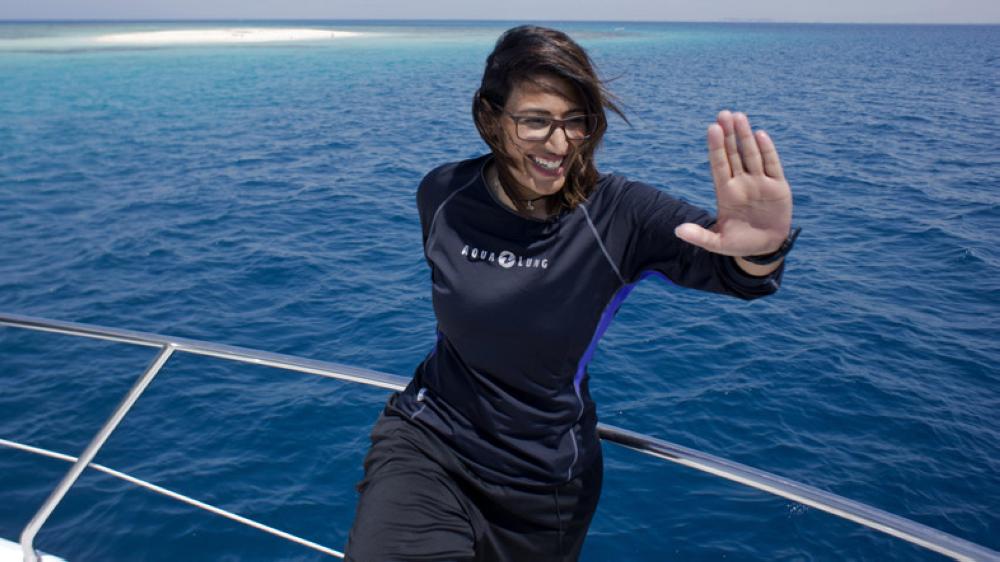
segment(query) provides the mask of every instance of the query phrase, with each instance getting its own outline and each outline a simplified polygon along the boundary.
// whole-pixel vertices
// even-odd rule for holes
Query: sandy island
[[[155,44],[207,44],[230,43],[255,43],[338,39],[362,35],[364,33],[354,32],[300,28],[223,28],[219,29],[198,29],[140,32],[110,34],[97,37],[95,41],[108,44],[150,45]]]

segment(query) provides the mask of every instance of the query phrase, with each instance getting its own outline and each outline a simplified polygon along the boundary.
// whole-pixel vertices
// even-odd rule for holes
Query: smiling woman
[[[433,304],[438,323],[437,345],[419,366],[405,390],[392,396],[374,429],[358,506],[346,551],[346,559],[361,562],[392,560],[578,560],[600,494],[604,469],[587,366],[604,331],[635,284],[653,273],[682,286],[754,299],[778,290],[791,214],[791,194],[769,137],[752,134],[745,116],[723,111],[709,130],[709,144],[720,211],[719,218],[648,185],[597,171],[593,155],[607,127],[605,109],[618,112],[585,51],[562,31],[524,25],[504,32],[487,61],[482,83],[473,98],[473,117],[492,153],[439,167],[426,175],[416,193],[426,258],[431,267]],[[753,256],[755,265],[746,265],[740,256]]]

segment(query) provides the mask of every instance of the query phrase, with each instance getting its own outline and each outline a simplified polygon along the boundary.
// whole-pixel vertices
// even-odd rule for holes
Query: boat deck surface
[[[0,562],[23,562],[23,551],[21,545],[15,542],[0,537]],[[41,562],[67,562],[62,558],[39,552]]]

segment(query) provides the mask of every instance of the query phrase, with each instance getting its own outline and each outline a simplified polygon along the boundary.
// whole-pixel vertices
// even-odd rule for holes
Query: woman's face
[[[519,184],[531,191],[522,195],[526,198],[553,195],[561,190],[566,181],[567,156],[571,150],[571,143],[582,142],[567,140],[564,129],[556,126],[547,140],[528,141],[518,138],[516,121],[510,116],[530,116],[560,119],[581,115],[586,112],[570,83],[558,77],[542,76],[535,80],[545,85],[545,90],[530,82],[516,84],[509,95],[501,121],[504,131],[505,151],[516,163],[509,171]]]

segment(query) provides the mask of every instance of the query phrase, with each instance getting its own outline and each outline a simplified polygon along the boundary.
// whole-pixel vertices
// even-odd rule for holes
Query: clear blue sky
[[[687,0],[497,0],[489,3],[472,0],[32,0],[0,0],[0,19],[447,19],[556,20],[694,21],[757,20],[812,22],[945,23],[1000,23],[1000,0],[713,0],[706,2]]]

